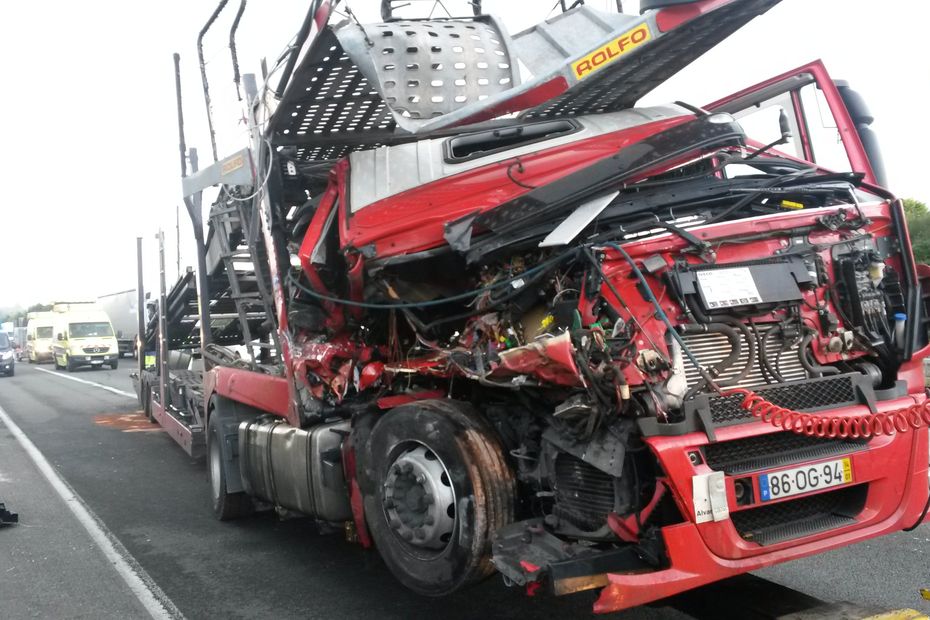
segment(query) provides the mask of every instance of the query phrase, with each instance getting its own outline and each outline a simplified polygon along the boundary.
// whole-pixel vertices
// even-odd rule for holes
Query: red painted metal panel
[[[894,532],[913,525],[920,517],[928,497],[927,482],[927,429],[895,436],[874,450],[858,453],[853,465],[872,478],[865,507],[854,526],[762,548],[747,549],[740,558],[729,559],[715,552],[714,545],[753,546],[736,533],[730,521],[697,525],[688,522],[662,529],[669,559],[669,569],[635,574],[608,573],[609,585],[603,589],[593,609],[599,613],[607,613],[638,606],[735,575],[824,552]],[[690,478],[697,470],[689,461],[682,447],[695,435],[676,438],[654,438],[649,445],[662,456],[678,455],[662,460],[671,481],[679,481],[679,486],[672,489],[680,505],[690,504]],[[706,533],[719,529],[723,534],[716,539]],[[875,466],[866,467],[865,462],[872,459]],[[888,403],[886,407],[893,408],[901,403]]]
[[[344,222],[342,246],[360,247],[374,244],[378,258],[419,251],[444,244],[444,225],[448,222],[473,213],[490,210],[529,191],[529,187],[544,185],[591,165],[651,136],[693,119],[689,114],[642,125],[494,163],[429,183],[374,203],[347,217],[345,200],[340,201],[341,216]],[[509,178],[516,164],[522,165],[521,186]]]
[[[704,0],[706,1],[673,6],[660,10],[656,17],[656,22],[660,32],[667,32],[677,28],[689,22],[695,18],[718,9],[737,0]]]
[[[161,427],[165,430],[170,437],[180,445],[189,456],[196,458],[202,455],[204,448],[204,432],[202,428],[195,431],[188,425],[168,413],[154,398],[151,403],[153,416]]]
[[[285,418],[293,425],[299,426],[299,420],[291,420],[289,406],[288,380],[285,378],[247,370],[227,367],[216,367],[207,374],[212,376],[214,388],[211,392],[258,409],[265,412]]]

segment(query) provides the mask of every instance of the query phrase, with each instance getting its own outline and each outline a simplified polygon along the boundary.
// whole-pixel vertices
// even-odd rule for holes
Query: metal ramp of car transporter
[[[511,37],[497,20],[490,16],[436,20],[400,20],[364,25],[349,21],[335,26],[326,25],[306,48],[303,59],[283,86],[280,103],[271,120],[268,137],[275,146],[293,146],[303,161],[332,161],[353,151],[408,141],[479,123],[509,115],[528,120],[617,111],[632,107],[641,97],[780,0],[706,1],[649,11],[640,16],[597,11],[582,5]]]
[[[222,194],[211,208],[206,246],[207,284],[209,292],[209,347],[202,349],[200,312],[195,271],[187,269],[168,292],[164,286],[164,238],[159,234],[159,258],[162,275],[160,299],[147,322],[143,342],[146,355],[140,357],[137,391],[144,410],[151,420],[156,421],[192,456],[199,457],[205,449],[205,435],[203,391],[203,359],[210,364],[249,365],[250,359],[238,359],[224,348],[239,345],[262,350],[260,358],[277,350],[277,334],[268,325],[272,311],[267,268],[257,255],[264,250],[263,242],[250,232],[255,229],[250,204]],[[146,357],[151,358],[154,351],[154,366],[147,366]],[[191,360],[198,355],[202,359],[192,367]],[[158,308],[164,308],[163,318]]]

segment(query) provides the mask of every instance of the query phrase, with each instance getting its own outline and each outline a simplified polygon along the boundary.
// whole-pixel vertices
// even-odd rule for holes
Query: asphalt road
[[[423,599],[395,583],[376,553],[345,542],[340,534],[321,533],[309,519],[280,520],[270,512],[237,522],[217,523],[210,512],[204,464],[190,460],[167,435],[140,416],[129,378],[132,362],[126,359],[118,370],[53,371],[51,366],[18,365],[15,378],[0,378],[0,405],[75,492],[148,581],[188,618],[514,618],[591,617],[592,592],[558,599],[547,596],[527,598],[493,578],[477,587],[445,599]],[[122,579],[101,555],[0,423],[0,500],[20,514],[21,525],[0,529],[0,614],[4,617],[123,618],[146,617]],[[844,600],[866,606],[911,607],[930,612],[930,603],[919,598],[917,589],[930,586],[930,527],[926,527],[763,571],[761,575],[828,601]],[[659,606],[629,611],[611,616],[623,620],[688,618],[672,608]],[[112,391],[67,377],[108,386]]]

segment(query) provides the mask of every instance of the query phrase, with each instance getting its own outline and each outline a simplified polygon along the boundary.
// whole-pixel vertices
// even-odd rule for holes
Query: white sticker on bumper
[[[693,504],[697,523],[703,523],[713,521],[721,521],[729,518],[729,510],[726,493],[725,476],[723,472],[714,472],[707,474],[699,474],[692,477],[693,489]]]

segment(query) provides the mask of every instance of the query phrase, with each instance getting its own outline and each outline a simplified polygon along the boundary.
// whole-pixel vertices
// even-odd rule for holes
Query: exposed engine
[[[892,388],[906,343],[900,257],[892,240],[872,232],[888,227],[888,213],[880,203],[865,208],[849,197],[856,178],[825,181],[814,197],[786,189],[783,199],[803,200],[812,207],[779,220],[720,229],[712,224],[753,214],[786,214],[779,202],[761,194],[748,213],[730,213],[731,195],[722,191],[717,203],[667,205],[666,209],[690,228],[604,217],[581,244],[550,248],[532,247],[559,222],[554,212],[536,235],[498,248],[494,232],[475,237],[455,252],[447,248],[410,255],[369,259],[356,277],[351,265],[365,256],[348,256],[350,279],[340,282],[336,255],[317,242],[310,281],[292,280],[294,299],[308,310],[291,314],[296,346],[305,350],[307,391],[328,405],[318,413],[324,418],[340,411],[361,411],[392,399],[448,396],[473,403],[493,425],[508,454],[519,485],[517,516],[550,534],[596,547],[631,542],[649,562],[661,562],[660,553],[648,547],[656,527],[683,519],[661,482],[662,473],[643,441],[650,436],[713,429],[745,420],[745,411],[721,405],[719,388],[751,386],[790,406],[812,409],[874,401],[875,390]],[[633,188],[607,202],[605,214],[649,197],[654,190]],[[363,291],[366,304],[341,306],[333,300],[354,290]],[[523,579],[504,553],[494,561],[512,580]],[[702,163],[664,178],[670,180],[705,169]],[[497,248],[478,258],[468,252],[476,246]],[[638,231],[618,243],[617,228]],[[295,252],[306,243],[298,236],[292,241]],[[331,344],[340,332],[347,334],[340,345]],[[816,180],[804,177],[806,193]]]

